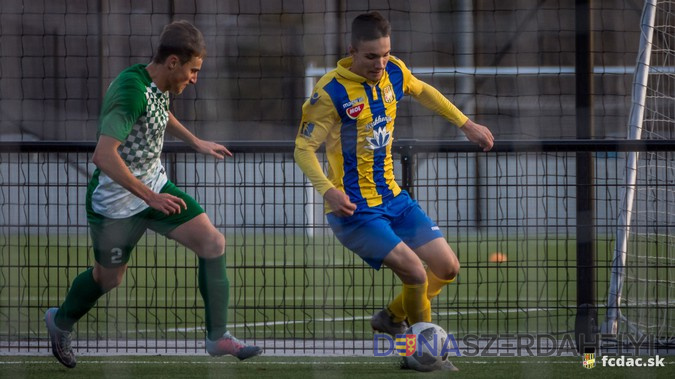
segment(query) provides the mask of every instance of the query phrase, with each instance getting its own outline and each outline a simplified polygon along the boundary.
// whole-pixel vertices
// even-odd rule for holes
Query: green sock
[[[210,340],[214,341],[221,337],[227,330],[227,315],[229,299],[229,282],[226,272],[225,256],[222,255],[216,258],[210,259],[199,258],[199,289],[205,305],[205,312],[207,336]]]
[[[61,329],[69,331],[72,330],[74,324],[90,310],[94,307],[98,299],[106,293],[94,280],[93,275],[93,267],[77,275],[74,280],[64,302],[59,309],[55,316],[55,325]]]

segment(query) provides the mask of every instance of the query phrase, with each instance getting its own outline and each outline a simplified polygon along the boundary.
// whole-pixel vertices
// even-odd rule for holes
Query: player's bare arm
[[[324,198],[329,205],[334,214],[339,217],[345,217],[353,215],[353,214],[357,207],[354,203],[351,202],[349,198],[344,192],[339,190],[335,188],[331,188],[324,193]]]
[[[177,119],[170,111],[169,113],[169,122],[168,120],[166,131],[170,134],[189,144],[192,147],[198,152],[203,154],[212,156],[218,159],[224,159],[225,156],[232,156],[232,153],[224,146],[214,142],[200,139],[193,134],[181,123]]]
[[[488,128],[480,124],[476,123],[469,119],[461,128],[464,133],[469,141],[473,142],[480,146],[484,151],[490,151],[494,144],[494,138],[492,134]]]
[[[113,180],[136,196],[143,200],[151,207],[166,214],[180,213],[182,209],[188,208],[183,200],[175,196],[164,193],[156,193],[135,177],[132,174],[120,156],[117,150],[121,142],[114,138],[105,135],[101,135],[95,149],[92,160],[96,166]]]

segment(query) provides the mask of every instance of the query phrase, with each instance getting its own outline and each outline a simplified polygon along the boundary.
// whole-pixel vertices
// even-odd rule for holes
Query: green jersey
[[[98,128],[98,135],[105,135],[119,140],[121,144],[118,150],[120,156],[134,176],[155,192],[159,192],[168,180],[160,159],[165,131],[169,117],[169,93],[160,91],[152,80],[146,69],[146,65],[137,64],[126,69],[112,82],[104,98]],[[88,201],[93,211],[108,218],[125,218],[136,214],[149,207],[146,203],[115,182],[97,167],[89,184],[92,190],[87,192],[91,195]]]

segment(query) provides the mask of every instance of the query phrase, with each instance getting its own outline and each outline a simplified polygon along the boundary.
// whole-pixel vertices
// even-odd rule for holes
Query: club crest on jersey
[[[387,85],[387,86],[383,88],[383,98],[386,103],[390,103],[394,101],[395,98],[393,90],[391,85]]]
[[[346,109],[346,115],[352,119],[356,119],[357,118],[364,108],[364,104],[362,103],[363,104],[358,104]]]
[[[385,127],[381,127],[383,128],[373,129],[373,137],[366,137],[366,139],[369,144],[370,145],[366,146],[367,149],[376,150],[387,146],[391,140],[391,134]]]

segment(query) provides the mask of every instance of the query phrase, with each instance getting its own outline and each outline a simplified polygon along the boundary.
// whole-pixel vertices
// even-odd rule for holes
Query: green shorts
[[[89,209],[87,214],[96,262],[107,268],[119,267],[126,264],[130,257],[130,253],[148,228],[163,235],[167,234],[177,227],[185,223],[204,212],[203,208],[190,196],[175,186],[172,182],[168,181],[160,191],[162,193],[167,193],[183,199],[188,207],[179,213],[168,215],[152,208],[148,208],[137,214],[127,218],[116,219],[108,218],[96,213]]]

